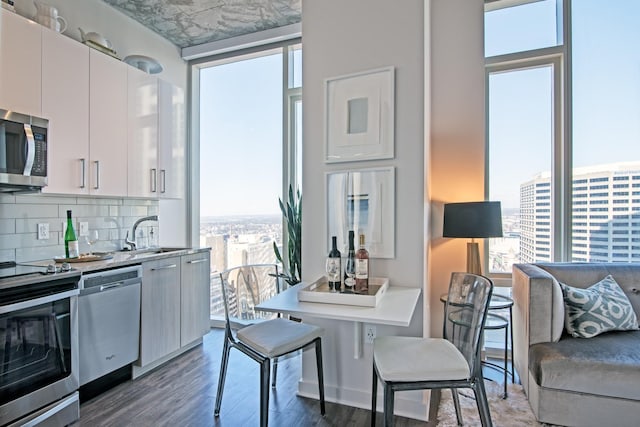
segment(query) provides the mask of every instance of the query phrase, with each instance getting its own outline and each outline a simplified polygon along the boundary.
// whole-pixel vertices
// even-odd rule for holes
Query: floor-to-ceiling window
[[[640,2],[633,0],[573,0],[571,4],[572,106],[572,200],[573,213],[572,236],[569,260],[601,262],[640,262],[640,50],[637,45],[640,38]]]
[[[282,217],[278,202],[287,187],[301,188],[301,46],[299,42],[211,58],[197,64],[198,127],[199,141],[199,197],[200,215],[199,232],[201,245],[211,247],[211,314],[214,319],[223,316],[223,308],[218,279],[218,272],[238,265],[276,262],[273,243],[282,248],[283,236]]]
[[[487,58],[488,152],[488,198],[502,201],[505,238],[489,241],[489,272],[510,274],[513,262],[566,261],[614,261],[631,262],[640,260],[640,105],[640,53],[635,44],[640,37],[640,2],[632,0],[508,0],[488,3],[485,15],[485,53]]]
[[[563,64],[561,32],[556,0],[530,1],[504,3],[500,1],[489,3],[485,15],[485,55],[487,59],[487,130],[488,152],[487,195],[489,199],[501,201],[503,214],[503,238],[488,240],[488,271],[494,275],[510,274],[513,263],[531,261],[549,261],[553,259],[552,233],[554,218],[550,180],[555,156],[554,151],[561,141],[561,97]]]
[[[488,271],[499,283],[509,285],[512,263],[551,261],[610,261],[637,262],[640,258],[640,102],[640,51],[636,46],[640,33],[640,2],[633,0],[499,0],[485,3],[485,47],[487,82],[487,199],[502,201],[504,238],[488,240]],[[509,293],[508,286],[496,292]]]

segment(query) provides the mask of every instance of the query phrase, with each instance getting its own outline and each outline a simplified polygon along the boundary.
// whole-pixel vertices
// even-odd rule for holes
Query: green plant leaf
[[[302,234],[301,223],[302,219],[301,202],[302,198],[299,190],[294,191],[291,184],[288,190],[286,205],[279,197],[279,206],[286,224],[287,235],[288,235],[286,252],[287,256],[287,266],[282,258],[281,254],[274,242],[274,251],[279,262],[281,262],[285,271],[288,283],[299,283],[301,276],[301,242]]]

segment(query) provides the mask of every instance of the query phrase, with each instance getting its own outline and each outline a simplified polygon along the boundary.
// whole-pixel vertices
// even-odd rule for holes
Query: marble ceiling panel
[[[296,23],[301,21],[301,0],[103,0],[108,4],[166,38],[180,48],[187,47]]]

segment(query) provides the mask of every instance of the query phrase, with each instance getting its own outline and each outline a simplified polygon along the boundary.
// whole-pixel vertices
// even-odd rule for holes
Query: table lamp
[[[486,201],[478,202],[448,203],[444,205],[444,214],[443,237],[460,238],[471,238],[471,242],[467,242],[467,272],[480,275],[481,273],[481,267],[478,244],[474,239],[479,238],[502,237],[501,207],[500,202]]]

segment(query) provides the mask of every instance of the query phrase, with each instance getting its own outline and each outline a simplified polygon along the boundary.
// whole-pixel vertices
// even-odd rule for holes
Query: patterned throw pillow
[[[572,287],[560,282],[563,294],[565,309],[565,328],[574,337],[590,338],[602,333],[615,330],[634,330],[639,328],[637,317],[629,300],[612,276],[609,275],[599,282],[586,289]]]

